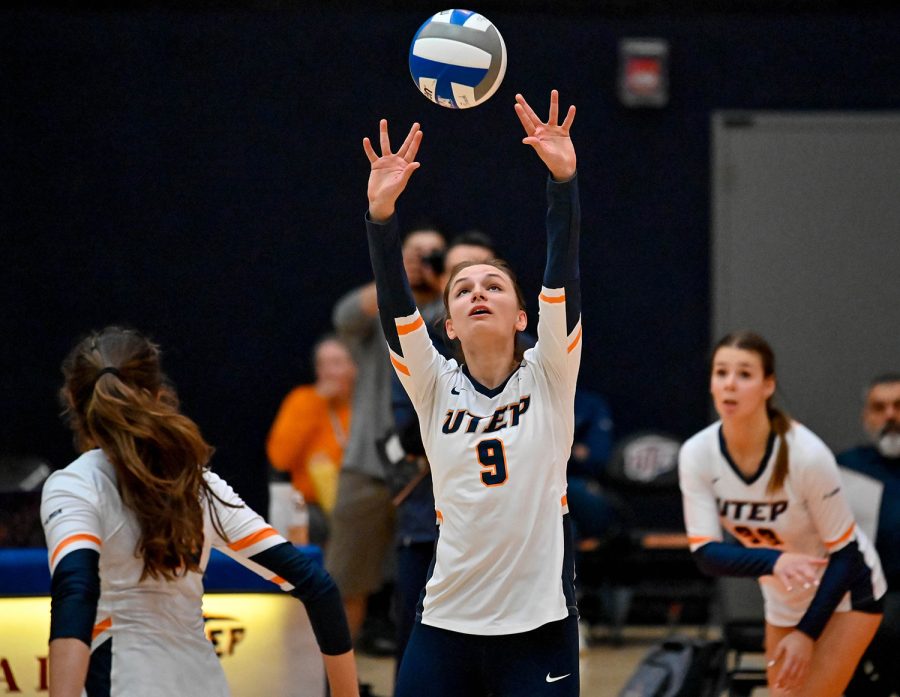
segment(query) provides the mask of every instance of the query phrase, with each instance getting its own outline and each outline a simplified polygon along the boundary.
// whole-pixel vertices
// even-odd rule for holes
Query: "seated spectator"
[[[267,442],[267,453],[272,466],[277,470],[290,473],[292,486],[304,497],[309,514],[309,542],[323,546],[328,536],[328,515],[333,507],[336,494],[338,473],[350,426],[352,396],[356,375],[356,366],[348,349],[343,342],[333,336],[327,336],[316,343],[313,352],[316,383],[296,387],[286,396],[280,407],[269,434]],[[293,543],[305,543],[301,532],[295,530],[291,535]]]
[[[900,651],[900,373],[890,373],[875,377],[866,391],[862,420],[869,442],[837,455],[838,464],[860,476],[862,486],[851,487],[847,497],[859,517],[870,516],[876,520],[873,536],[888,585],[888,591],[884,597],[884,619],[861,664],[871,666],[864,675],[859,670],[845,693],[850,697],[883,697],[900,694],[900,666],[897,661]]]

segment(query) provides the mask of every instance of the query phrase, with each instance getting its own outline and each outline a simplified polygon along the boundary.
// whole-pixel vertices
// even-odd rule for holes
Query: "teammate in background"
[[[419,415],[423,441],[432,472],[439,534],[432,571],[398,677],[395,697],[417,697],[578,695],[579,687],[577,611],[574,596],[574,564],[566,498],[566,467],[573,435],[573,402],[581,349],[578,243],[580,221],[574,149],[569,134],[576,110],[571,106],[561,126],[558,122],[558,94],[552,91],[548,121],[544,124],[519,94],[514,108],[525,130],[524,143],[532,146],[549,169],[548,256],[540,302],[537,346],[517,356],[514,339],[527,325],[523,299],[511,270],[502,262],[460,264],[453,270],[444,293],[447,337],[460,340],[465,364],[443,358],[435,348],[410,293],[402,266],[395,203],[419,163],[414,160],[423,136],[415,123],[397,152],[392,154],[385,120],[380,121],[380,157],[367,138],[362,142],[371,166],[368,188],[368,239],[378,291],[378,303],[392,362]]]
[[[295,544],[312,543],[323,547],[328,537],[329,515],[334,505],[339,470],[350,427],[352,395],[356,377],[356,365],[346,345],[335,336],[325,336],[317,342],[313,350],[315,384],[295,387],[283,400],[267,438],[266,448],[269,461],[276,470],[290,473],[292,486],[303,495],[309,514],[309,539],[291,539]]]
[[[863,425],[870,442],[837,455],[838,464],[856,474],[859,507],[875,521],[874,545],[880,556],[888,587],[884,600],[884,619],[863,661],[871,661],[878,679],[871,683],[858,673],[846,694],[874,697],[900,694],[900,666],[897,659],[900,654],[900,373],[887,373],[874,378],[867,387],[862,416]]]
[[[202,611],[203,573],[214,546],[304,602],[321,650],[333,696],[358,696],[354,657],[338,590],[327,574],[299,552],[242,502],[230,487],[207,467],[213,449],[204,441],[196,424],[180,413],[176,395],[161,371],[159,348],[135,331],[109,327],[78,342],[62,366],[65,380],[60,397],[82,456],[50,477],[44,485],[41,516],[47,541],[52,578],[52,601],[50,639],[50,693],[52,697],[111,695],[138,697],[162,694],[229,695],[228,683],[212,645],[205,636]]]
[[[679,472],[689,544],[699,567],[707,574],[758,577],[765,603],[768,680],[772,696],[828,697],[841,695],[879,624],[885,584],[876,552],[856,524],[845,500],[834,456],[816,435],[772,405],[776,382],[774,353],[766,341],[752,332],[736,332],[721,339],[714,349],[711,366],[710,389],[720,420],[690,438],[679,453]],[[723,526],[740,544],[723,541]]]

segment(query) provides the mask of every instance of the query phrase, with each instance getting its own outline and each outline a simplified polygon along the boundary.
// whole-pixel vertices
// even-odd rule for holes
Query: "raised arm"
[[[385,336],[392,350],[400,352],[395,319],[413,314],[416,308],[402,261],[401,241],[395,211],[396,202],[413,173],[420,165],[414,160],[423,136],[417,123],[413,124],[405,140],[396,153],[391,152],[387,121],[382,119],[380,123],[380,144],[382,155],[377,155],[369,139],[363,138],[363,147],[371,166],[367,190],[368,202],[367,227],[369,248],[375,278],[380,316]]]
[[[576,171],[576,156],[570,133],[575,114],[575,106],[570,106],[562,123],[558,123],[559,110],[557,90],[552,90],[550,98],[549,114],[546,122],[541,120],[521,94],[516,96],[515,110],[526,134],[522,142],[532,147],[550,172],[547,188],[548,208],[546,221],[547,231],[547,261],[544,274],[538,328],[539,356],[551,370],[563,376],[573,391],[577,377],[581,349],[579,248],[581,220]]]

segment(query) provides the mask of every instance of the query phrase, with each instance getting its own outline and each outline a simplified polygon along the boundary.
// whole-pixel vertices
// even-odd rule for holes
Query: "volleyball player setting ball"
[[[399,227],[394,205],[416,168],[422,133],[415,123],[396,153],[391,148],[386,120],[380,122],[380,155],[366,137],[362,145],[371,165],[368,189],[367,233],[378,293],[379,308],[392,363],[419,416],[424,446],[432,469],[439,536],[432,569],[398,676],[395,697],[576,696],[579,692],[577,613],[574,594],[574,563],[566,498],[566,466],[573,438],[573,402],[582,346],[581,333],[578,252],[580,219],[575,152],[569,133],[576,112],[572,106],[559,124],[558,93],[552,91],[548,120],[544,123],[519,94],[514,108],[525,131],[524,143],[532,147],[549,170],[547,227],[548,255],[540,297],[537,346],[517,356],[515,337],[527,324],[522,296],[511,269],[504,262],[462,263],[452,270],[444,295],[447,335],[460,341],[464,363],[445,359],[436,351],[410,293],[401,258]]]
[[[715,346],[711,366],[710,389],[720,420],[688,439],[679,454],[679,472],[689,544],[700,569],[712,575],[758,577],[764,598],[769,689],[772,696],[836,697],[842,694],[881,620],[881,598],[887,588],[875,549],[855,523],[841,489],[841,481],[833,454],[815,434],[771,405],[776,385],[774,353],[766,341],[752,332],[736,332],[725,337]],[[739,544],[723,542],[723,527]]]

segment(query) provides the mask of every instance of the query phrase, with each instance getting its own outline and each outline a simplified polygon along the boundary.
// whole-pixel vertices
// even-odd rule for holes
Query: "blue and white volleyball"
[[[482,15],[468,10],[452,9],[439,12],[422,24],[413,39],[409,54],[410,71],[417,88],[432,102],[448,108],[471,108],[484,102],[496,92],[504,77],[507,63],[506,47],[501,35],[494,25]]]

